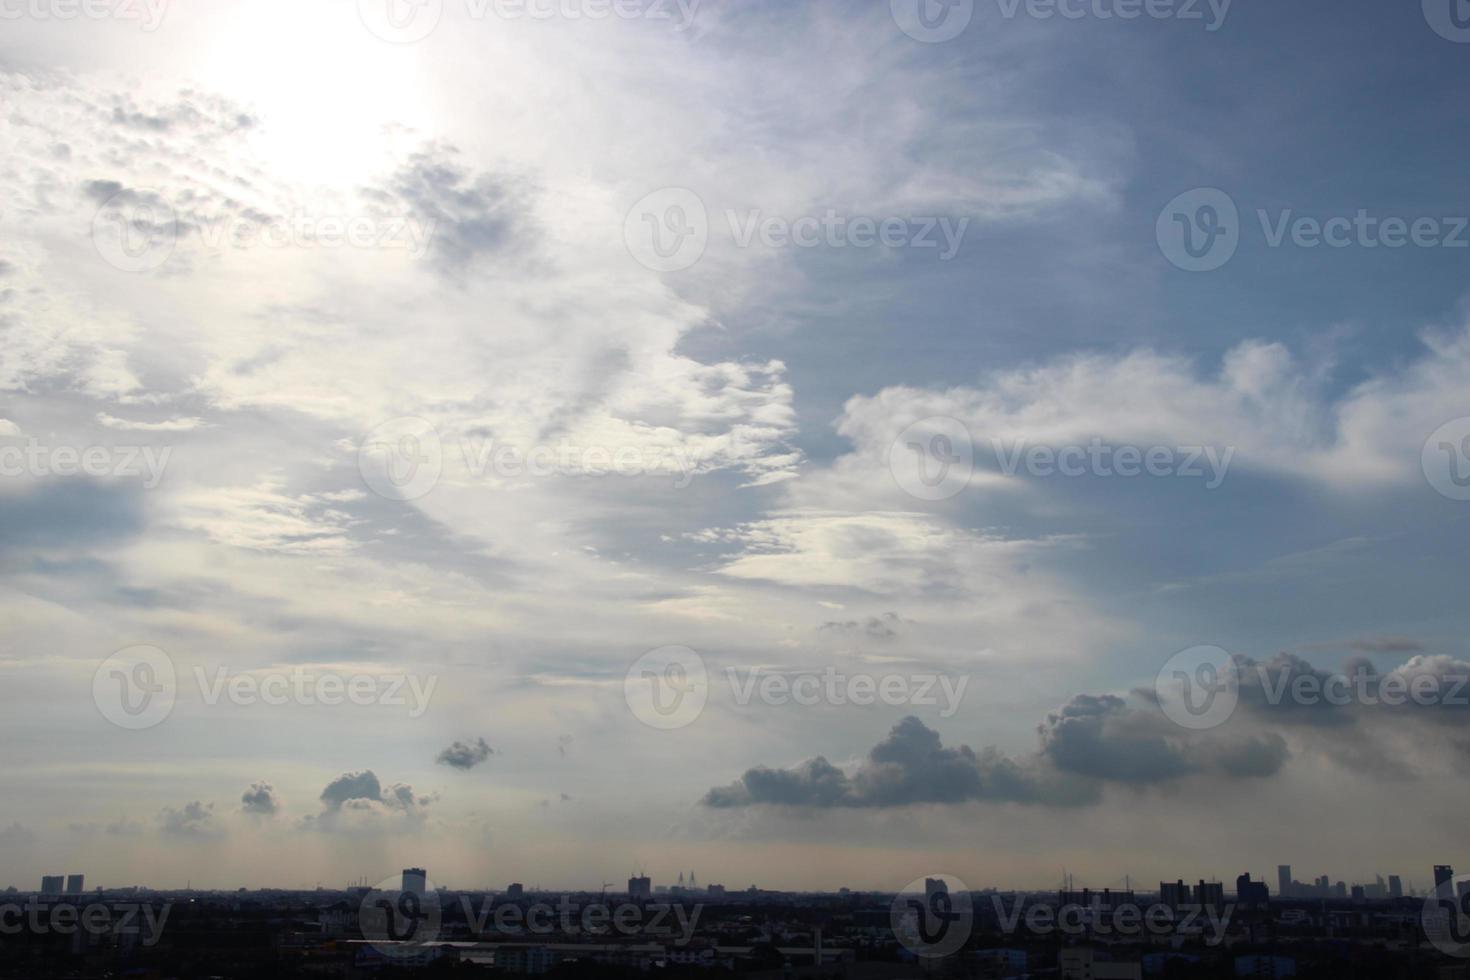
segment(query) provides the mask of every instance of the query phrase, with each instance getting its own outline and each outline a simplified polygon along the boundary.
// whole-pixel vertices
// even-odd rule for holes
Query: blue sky
[[[1302,712],[1263,699],[1254,677],[1324,676],[1365,658],[1381,676],[1452,679],[1469,670],[1463,597],[1467,516],[1449,453],[1470,453],[1465,279],[1470,203],[1460,166],[1468,44],[1436,34],[1434,5],[1233,3],[1220,20],[1099,18],[1108,0],[1050,19],[982,0],[957,36],[927,44],[902,30],[905,6],[701,2],[684,30],[632,3],[635,16],[591,18],[572,0],[540,19],[476,16],[469,0],[402,8],[424,36],[387,38],[378,2],[109,6],[96,19],[58,20],[46,2],[20,11],[0,37],[0,454],[0,539],[10,785],[0,822],[14,883],[74,869],[103,884],[315,885],[427,866],[446,884],[596,885],[635,869],[774,887],[895,887],[936,872],[983,884],[1050,885],[1064,866],[1100,887],[1122,878],[1224,876],[1286,862],[1339,876],[1423,876],[1453,851],[1466,751],[1454,705]],[[966,682],[960,703],[770,703],[736,696],[747,672]],[[1238,711],[1209,731],[1175,723],[1159,678],[1176,652],[1207,645],[1242,659]],[[665,731],[639,713],[640,657],[674,646],[702,664],[702,712]],[[1233,256],[1207,272],[1180,268],[1170,202],[1199,229],[1203,188],[1233,205]],[[1421,227],[1432,245],[1272,246],[1271,228],[1355,218]],[[1010,453],[1084,448],[1164,453],[1169,476],[1006,467]],[[166,717],[120,726],[112,683],[145,662],[173,669]],[[301,678],[358,680],[370,704],[263,703],[249,692]],[[845,230],[810,247],[740,242],[741,228],[798,227],[831,214]],[[702,250],[675,269],[650,266],[648,228],[691,229]],[[937,494],[911,480],[958,445],[975,460]],[[852,221],[896,222],[899,244],[858,246]],[[921,228],[950,229],[954,255],[912,241]],[[1214,458],[1219,479],[1177,474],[1186,459]]]

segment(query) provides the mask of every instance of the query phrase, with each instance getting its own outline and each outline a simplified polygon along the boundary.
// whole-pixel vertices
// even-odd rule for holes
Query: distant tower
[[[1292,893],[1292,871],[1290,865],[1284,864],[1278,866],[1278,891],[1277,893],[1279,897],[1290,897]]]
[[[43,896],[58,896],[62,894],[64,877],[60,875],[54,876],[43,876],[40,891]]]
[[[688,883],[690,889],[693,890],[697,889],[697,885],[695,875],[695,873],[691,870]]]
[[[1448,865],[1435,865],[1433,870],[1436,889],[1447,882],[1453,880],[1454,874],[1453,868]]]
[[[426,871],[421,868],[407,868],[402,871],[402,891],[409,893],[422,894],[427,893],[427,880]]]
[[[84,890],[84,874],[71,874],[66,877],[65,892],[68,895],[81,895]]]
[[[1395,899],[1403,897],[1403,889],[1400,876],[1396,875],[1390,875],[1388,879],[1388,894],[1390,898]]]
[[[628,893],[631,899],[651,899],[652,895],[651,878],[641,874],[628,879]]]
[[[683,887],[684,883],[684,876],[682,872],[680,872],[678,878],[678,887]]]

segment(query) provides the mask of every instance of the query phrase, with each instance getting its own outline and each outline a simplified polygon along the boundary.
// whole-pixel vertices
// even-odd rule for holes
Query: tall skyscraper
[[[1292,871],[1290,865],[1284,864],[1278,866],[1278,897],[1287,897],[1291,896],[1292,890]]]
[[[427,881],[426,870],[419,868],[409,868],[402,871],[402,890],[409,893],[424,894],[427,890]]]
[[[1395,899],[1403,897],[1403,890],[1400,876],[1391,874],[1388,878],[1388,898]]]
[[[43,896],[60,896],[63,892],[63,876],[59,875],[53,876],[43,876],[40,891]]]
[[[650,877],[641,875],[632,877],[628,881],[628,893],[631,899],[651,899],[653,893]]]
[[[1448,865],[1435,865],[1433,871],[1436,891],[1441,886],[1453,880],[1454,876],[1454,872],[1452,867]]]
[[[79,895],[83,893],[84,889],[84,874],[72,874],[67,876],[65,886],[65,893],[68,895]]]

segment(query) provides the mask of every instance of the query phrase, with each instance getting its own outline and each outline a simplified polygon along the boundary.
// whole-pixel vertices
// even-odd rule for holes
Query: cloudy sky
[[[0,725],[6,743],[0,887],[73,871],[97,885],[298,886],[382,880],[413,863],[447,886],[599,887],[643,868],[662,884],[683,870],[732,887],[897,888],[928,873],[1009,886],[1264,874],[1429,877],[1429,865],[1462,858],[1463,777],[1470,768],[1465,586],[1470,524],[1469,194],[1463,176],[1470,40],[1436,3],[1127,3],[873,3],[369,0],[60,3],[0,5]],[[1170,709],[1171,657],[1203,645],[1225,652],[1233,711],[1202,726]],[[1279,684],[1344,672],[1369,681],[1343,704],[1274,696]],[[1391,706],[1372,696],[1391,678],[1442,683],[1442,702]]]

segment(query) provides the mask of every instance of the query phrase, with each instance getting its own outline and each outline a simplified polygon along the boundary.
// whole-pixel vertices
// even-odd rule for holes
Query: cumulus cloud
[[[323,808],[319,814],[303,819],[303,826],[324,830],[361,831],[387,828],[393,823],[421,821],[426,815],[426,808],[434,802],[434,797],[416,795],[411,786],[404,784],[383,785],[372,770],[344,773],[328,784],[320,795]]]
[[[214,804],[197,801],[185,803],[181,808],[165,807],[158,816],[158,823],[162,833],[173,836],[186,837],[201,837],[210,836],[215,833],[213,818]]]
[[[462,770],[469,770],[486,761],[494,752],[483,738],[478,738],[472,744],[457,740],[448,747],[440,752],[436,759],[436,763]]]
[[[281,799],[272,785],[264,782],[255,782],[244,793],[241,799],[243,812],[254,815],[263,816],[274,816],[281,808]]]

